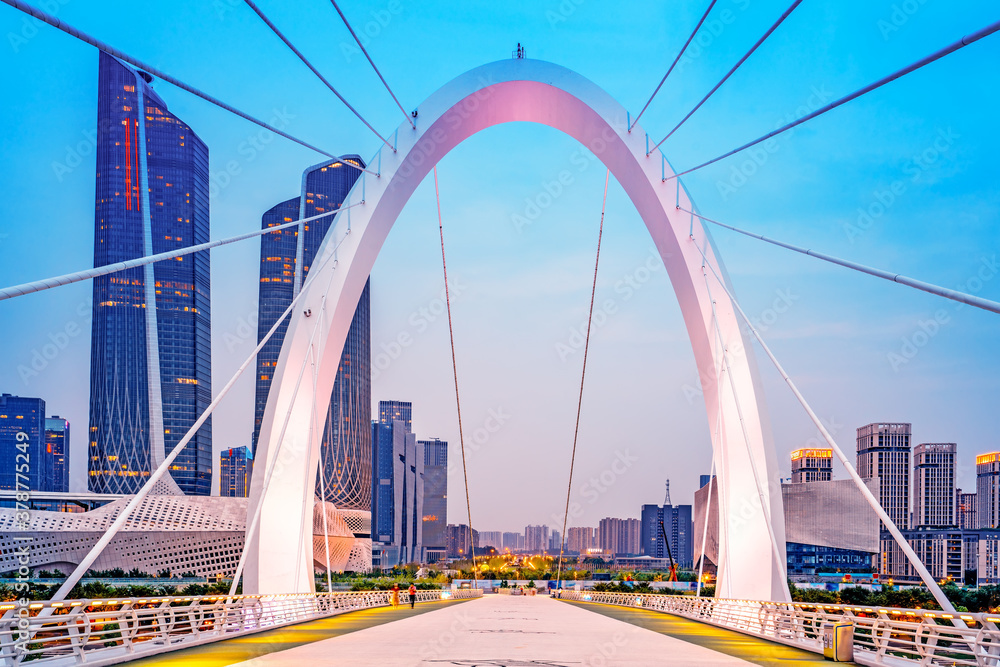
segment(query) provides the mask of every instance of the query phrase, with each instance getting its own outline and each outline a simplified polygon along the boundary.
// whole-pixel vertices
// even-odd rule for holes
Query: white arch
[[[541,61],[513,58],[476,68],[447,83],[420,106],[416,129],[401,124],[396,154],[384,149],[372,167],[380,171],[380,178],[362,176],[345,203],[366,203],[339,215],[317,256],[333,260],[314,263],[300,307],[292,313],[262,423],[249,507],[262,503],[259,531],[249,543],[243,590],[259,594],[312,591],[312,500],[319,455],[319,437],[310,439],[310,415],[313,405],[326,407],[356,303],[386,237],[413,191],[440,159],[465,139],[490,126],[516,121],[538,122],[568,134],[592,150],[622,185],[644,221],[667,270],[683,314],[701,378],[718,470],[720,515],[727,524],[720,532],[719,592],[741,599],[788,600],[782,565],[775,560],[767,529],[770,521],[784,560],[784,524],[777,464],[750,346],[743,338],[732,304],[710,270],[706,272],[692,236],[703,244],[709,236],[699,222],[677,212],[676,206],[692,207],[685,193],[663,177],[673,175],[657,151],[647,156],[645,133],[637,126],[629,134],[625,109],[596,85],[568,69]],[[717,374],[723,363],[712,305],[714,297],[719,329],[725,341],[743,418],[742,425],[728,377],[718,391]],[[300,368],[317,360],[318,378],[314,394],[310,370],[296,393]],[[752,471],[750,452],[766,486],[763,504]],[[726,274],[712,246],[704,250],[721,276]],[[276,456],[285,415],[289,415],[278,462]],[[265,495],[263,485],[268,468],[275,468]]]

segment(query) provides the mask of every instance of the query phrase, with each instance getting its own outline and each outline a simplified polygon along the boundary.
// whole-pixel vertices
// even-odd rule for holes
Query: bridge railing
[[[104,665],[262,631],[366,608],[387,606],[392,602],[389,590],[308,594],[264,595],[155,596],[146,598],[122,598],[99,600],[38,601],[23,605],[16,602],[0,602],[0,665],[7,667],[27,662],[40,665]],[[418,603],[479,597],[483,590],[460,589],[456,590],[421,590],[416,595]],[[400,603],[409,603],[409,597],[404,589],[399,596]]]
[[[949,614],[938,611],[861,606],[749,601],[672,595],[565,591],[562,598],[567,599],[660,611],[818,653],[823,652],[823,625],[849,621],[854,624],[854,653],[856,662],[867,665],[960,665],[1000,667],[1000,614],[982,613]]]

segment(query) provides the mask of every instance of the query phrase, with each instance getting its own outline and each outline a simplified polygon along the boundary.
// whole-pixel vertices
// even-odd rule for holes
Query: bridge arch
[[[363,203],[340,213],[319,250],[298,306],[291,314],[260,431],[250,498],[248,524],[260,502],[260,527],[249,542],[243,590],[252,593],[310,592],[314,586],[312,550],[313,517],[312,502],[322,433],[313,433],[310,424],[313,408],[326,409],[355,307],[382,245],[406,202],[431,169],[455,146],[481,130],[507,122],[534,122],[560,130],[586,146],[609,168],[638,210],[664,263],[682,311],[700,375],[716,461],[720,519],[718,594],[737,599],[788,600],[783,564],[774,555],[767,530],[770,524],[784,560],[784,522],[776,456],[750,345],[743,336],[735,310],[713,272],[703,268],[702,250],[720,277],[727,274],[706,230],[676,207],[693,208],[685,192],[663,177],[673,173],[657,151],[647,157],[645,134],[638,125],[629,132],[626,110],[598,86],[567,68],[537,60],[511,59],[480,66],[448,82],[420,105],[415,130],[406,122],[397,131],[397,152],[383,150],[370,167],[381,172],[378,178],[363,173],[344,205]],[[719,376],[724,359],[719,335],[727,344],[731,377]],[[763,499],[752,471],[751,459],[762,477]],[[316,364],[315,388],[311,369],[302,377],[301,369]]]

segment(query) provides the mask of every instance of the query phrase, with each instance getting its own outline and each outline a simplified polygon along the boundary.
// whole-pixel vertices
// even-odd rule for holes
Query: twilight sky
[[[483,132],[456,148],[438,166],[450,272],[457,284],[453,305],[475,527],[485,530],[522,530],[527,523],[561,524],[582,354],[572,344],[586,317],[605,169],[583,146],[547,127],[513,123]],[[683,181],[705,214],[765,235],[995,300],[1000,299],[1000,197],[996,185],[1000,136],[995,132],[1000,36],[994,35],[777,139],[777,150],[754,164],[743,154],[686,176]],[[1000,449],[995,416],[1000,389],[999,317],[722,231],[712,230],[743,306],[846,452],[854,449],[854,428],[872,421],[912,421],[915,442],[958,442],[960,487],[975,488],[974,454]],[[593,332],[573,495],[585,508],[575,525],[594,525],[605,516],[638,517],[640,504],[663,502],[663,479],[670,478],[674,503],[690,503],[699,476],[711,467],[709,432],[693,357],[674,294],[636,210],[611,180],[597,297],[616,306]],[[478,1],[344,0],[342,7],[406,109],[411,109],[448,80],[475,66],[510,56],[519,40],[529,56],[565,65],[597,83],[636,114],[704,11],[704,1],[621,3],[581,0]],[[0,146],[0,283],[4,286],[92,266],[97,51],[0,5]],[[663,146],[678,170],[697,165],[996,21],[996,10],[987,2],[806,0],[734,77]],[[50,0],[59,18],[236,106],[332,152],[372,155],[380,142],[293,56],[242,1]],[[460,457],[446,322],[439,315],[442,281],[432,180],[420,186],[389,237],[372,276],[372,355],[378,355],[404,332],[413,340],[373,375],[373,400],[412,400],[417,436],[447,439],[454,461]],[[82,283],[0,303],[0,391],[46,399],[48,410],[72,421],[72,490],[86,487],[91,285]],[[209,146],[213,176],[212,237],[219,238],[259,228],[261,212],[298,192],[301,171],[321,157],[280,137],[249,150],[258,128],[161,81],[156,90]],[[658,142],[785,9],[785,0],[720,0],[694,43],[641,120]],[[391,134],[402,117],[328,2],[260,0],[261,8],[378,130]],[[259,244],[249,241],[212,251],[213,386],[220,389],[254,346]],[[783,475],[792,449],[818,442],[815,430],[764,356],[758,354]],[[248,373],[213,418],[215,450],[250,444],[254,382]],[[516,224],[553,182],[566,169],[573,181],[527,225]],[[465,521],[464,492],[459,474],[450,479],[449,522]],[[63,347],[30,373],[33,356],[53,339]],[[492,415],[503,425],[487,438],[472,436]],[[239,168],[228,184],[218,178],[231,160]]]

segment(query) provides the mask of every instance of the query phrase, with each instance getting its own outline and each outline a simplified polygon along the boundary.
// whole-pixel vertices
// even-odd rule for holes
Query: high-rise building
[[[554,529],[551,529],[550,534],[548,548],[551,551],[558,551],[562,548],[561,536],[560,532]]]
[[[643,505],[641,509],[641,550],[643,554],[655,558],[667,558],[671,555],[679,567],[690,567],[693,563],[693,540],[692,505],[687,505]],[[664,530],[669,538],[670,553],[669,553],[663,536]]]
[[[253,455],[249,447],[244,447],[225,449],[220,455],[220,496],[227,497],[248,497],[253,467]]]
[[[70,442],[70,424],[68,420],[63,419],[56,415],[45,420],[45,432],[46,456],[51,457],[51,481],[48,490],[58,492],[69,492]]]
[[[863,480],[878,479],[878,499],[892,521],[902,530],[910,526],[910,453],[911,423],[873,423],[857,428],[857,471]]]
[[[21,397],[5,393],[0,396],[0,459],[3,463],[0,467],[0,489],[20,491],[51,491],[52,459],[46,450],[45,427],[45,401],[39,398]]]
[[[316,484],[316,493],[341,509],[370,510],[371,492],[371,432],[369,425],[371,412],[370,323],[370,282],[366,284],[355,310],[341,357],[324,423],[320,460],[321,465]],[[262,339],[286,309],[304,281],[334,218],[331,216],[303,224],[302,234],[293,228],[261,236],[258,320],[258,341]],[[262,229],[338,210],[361,173],[339,159],[314,165],[304,171],[300,196],[277,204],[262,215]],[[271,382],[287,327],[287,319],[258,353],[253,444],[255,452]],[[345,161],[364,167],[360,157],[351,155]]]
[[[637,519],[605,518],[600,521],[599,530],[600,549],[615,555],[639,555],[641,551],[641,522]]]
[[[924,443],[916,446],[913,453],[914,463],[914,528],[935,528],[956,527],[955,508],[955,462],[957,450],[957,443]]]
[[[93,279],[90,408],[88,450],[89,490],[102,493],[135,493],[211,403],[210,259],[208,250],[165,261],[120,271]],[[165,103],[151,87],[152,77],[100,52],[99,66],[94,265],[98,267],[148,255],[167,252],[210,241],[208,149],[188,125],[169,112]],[[213,457],[211,419],[207,420],[175,460],[160,487],[163,491],[210,495]]]
[[[976,456],[977,489],[976,496],[978,528],[993,529],[1000,528],[1000,452],[992,452]]]
[[[714,477],[714,475],[707,475],[703,474],[699,476],[699,489],[704,487],[708,485]]]
[[[535,553],[539,553],[549,548],[549,527],[545,525],[537,525],[535,526],[527,526],[525,529],[525,550]]]
[[[380,562],[383,567],[423,560],[423,552],[424,483],[426,455],[422,444],[418,444],[414,434],[407,432],[403,422],[395,421],[390,424],[372,423],[372,485],[373,491],[371,500],[372,532],[373,550],[384,544],[394,547],[393,553],[398,553],[397,562]]]
[[[405,426],[406,432],[412,432],[412,425],[411,421],[412,409],[412,403],[407,401],[379,401],[379,422],[385,424],[395,421],[402,421]]]
[[[566,547],[568,551],[584,554],[589,550],[598,548],[596,532],[596,529],[591,527],[571,527],[567,529],[567,543]]]
[[[819,481],[830,481],[832,477],[832,449],[822,448],[806,448],[796,450],[791,453],[791,461],[792,483],[803,483]]]
[[[502,536],[502,531],[479,531],[480,540],[480,544],[482,548],[492,547],[498,551],[501,551],[503,547]]]
[[[447,547],[447,493],[448,471],[448,443],[436,438],[417,442],[423,449],[424,455],[423,542],[426,562],[434,562],[446,557]]]
[[[956,520],[959,528],[965,530],[974,530],[979,527],[977,516],[977,493],[963,493],[961,489],[956,489]]]
[[[522,533],[512,532],[504,532],[502,538],[502,546],[504,550],[508,550],[513,553],[524,549],[525,547],[524,535]]]
[[[475,530],[470,531],[469,526],[462,524],[448,524],[446,527],[447,545],[447,554],[449,558],[470,558],[471,556],[473,547],[478,550],[481,546],[479,532]]]

